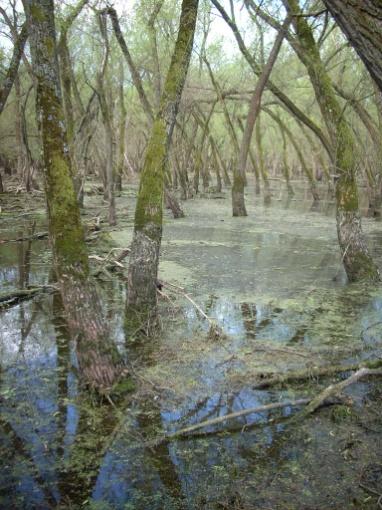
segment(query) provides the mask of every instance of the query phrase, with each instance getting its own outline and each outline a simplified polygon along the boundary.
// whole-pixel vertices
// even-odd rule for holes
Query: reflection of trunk
[[[372,280],[379,280],[379,273],[369,253],[361,226],[361,220],[359,212],[358,191],[356,181],[357,158],[355,141],[351,130],[344,117],[342,109],[337,100],[331,80],[322,62],[311,28],[305,18],[300,15],[301,13],[298,0],[284,0],[289,10],[294,13],[293,23],[299,43],[298,56],[306,67],[309,74],[322,115],[327,126],[336,155],[336,169],[338,176],[336,188],[337,218],[337,228],[339,243],[346,272],[350,281],[363,279]]]
[[[257,313],[256,304],[242,303],[241,306],[241,310],[243,318],[244,326],[247,334],[250,338],[254,338],[256,335],[256,319]]]
[[[283,29],[278,34],[275,41],[267,62],[263,68],[250,101],[249,109],[245,126],[239,155],[238,164],[234,166],[232,193],[232,198],[233,216],[246,216],[247,214],[245,206],[244,189],[246,178],[245,176],[248,153],[255,124],[260,110],[261,102],[261,98],[267,82],[280,51],[285,32],[290,22],[290,18],[288,18],[283,25]]]
[[[87,400],[80,400],[78,404],[80,415],[75,441],[70,447],[67,457],[62,465],[58,484],[61,498],[60,503],[60,508],[82,508],[91,498],[107,448],[111,435],[118,422],[117,412],[109,406],[97,406]]]
[[[153,125],[142,172],[135,214],[135,222],[134,235],[132,243],[128,279],[128,291],[127,310],[133,322],[143,322],[155,312],[156,306],[156,283],[159,259],[159,251],[162,235],[163,193],[168,150],[191,55],[197,14],[198,0],[183,0],[178,35],[163,91],[159,110]]]
[[[151,471],[154,475],[158,475],[168,496],[178,503],[184,498],[182,490],[182,484],[176,466],[173,462],[169,453],[169,445],[164,441],[160,441],[156,446],[144,448],[144,457],[145,465],[149,466]],[[157,436],[163,429],[161,410],[157,402],[152,399],[146,399],[143,405],[142,412],[137,416],[137,420],[140,430],[147,439]],[[151,488],[149,483],[145,480],[144,485],[140,489],[144,491]],[[148,496],[154,497],[152,491]]]
[[[62,461],[65,451],[65,447],[64,442],[66,433],[67,411],[67,401],[70,397],[68,393],[68,379],[71,361],[70,358],[70,333],[67,324],[65,320],[62,299],[59,293],[55,293],[53,297],[53,311],[52,322],[54,326],[56,339],[57,357],[57,403],[58,411],[56,416],[58,433],[58,455]]]
[[[37,110],[39,115],[44,157],[45,185],[49,223],[49,228],[55,268],[72,338],[77,338],[80,370],[88,384],[100,390],[104,390],[112,385],[121,369],[116,363],[116,349],[110,340],[107,328],[102,319],[101,303],[89,278],[87,250],[80,218],[80,213],[72,180],[63,123],[63,111],[60,101],[60,93],[55,46],[55,35],[53,1],[24,0],[30,32],[31,49],[37,83]]]

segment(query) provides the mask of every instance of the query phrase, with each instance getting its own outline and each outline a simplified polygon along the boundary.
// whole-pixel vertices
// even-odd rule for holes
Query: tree
[[[335,164],[338,177],[336,188],[337,220],[337,233],[345,270],[350,281],[363,279],[372,280],[379,280],[379,272],[370,255],[362,232],[358,201],[358,192],[356,180],[357,166],[358,167],[355,140],[343,114],[342,109],[336,98],[334,87],[322,61],[312,30],[306,19],[302,14],[298,0],[284,0],[287,9],[293,17],[293,22],[298,42],[294,47],[300,59],[305,66],[307,70],[314,89],[316,98],[329,133],[335,156]]]
[[[180,100],[190,61],[196,23],[198,4],[198,0],[183,0],[181,11],[178,34],[172,58],[165,82],[158,112],[153,124],[141,176],[134,222],[134,234],[131,250],[128,278],[127,321],[144,322],[156,313],[156,286],[162,231],[163,198],[165,171],[168,153]]]
[[[378,0],[323,0],[327,8],[348,38],[351,44],[355,49],[382,92],[382,3]]]
[[[291,20],[287,18],[283,25],[283,30],[280,30],[277,36],[267,62],[260,75],[251,99],[243,136],[240,148],[238,165],[234,170],[234,177],[232,189],[232,198],[233,216],[247,216],[245,205],[244,196],[245,172],[249,149],[254,127],[261,107],[261,98],[275,62],[280,51],[285,32],[289,25]]]
[[[0,90],[0,114],[2,113],[8,97],[13,85],[17,75],[20,62],[24,49],[27,40],[28,34],[27,24],[24,23],[20,32],[14,42],[13,54],[7,71]]]
[[[85,381],[91,386],[100,391],[108,390],[113,384],[121,373],[122,367],[117,351],[109,336],[107,328],[102,316],[101,304],[95,288],[89,278],[89,268],[87,251],[81,219],[71,173],[71,166],[64,127],[64,118],[58,72],[53,0],[24,0],[24,6],[27,16],[34,73],[37,83],[36,105],[41,133],[44,161],[44,178],[48,215],[50,239],[53,251],[54,265],[66,314],[72,337],[77,339],[77,350],[80,369]]]

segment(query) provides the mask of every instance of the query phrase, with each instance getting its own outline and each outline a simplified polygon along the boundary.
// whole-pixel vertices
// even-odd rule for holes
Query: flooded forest
[[[179,510],[374,510],[382,507],[382,2],[373,0],[0,0],[0,510]]]

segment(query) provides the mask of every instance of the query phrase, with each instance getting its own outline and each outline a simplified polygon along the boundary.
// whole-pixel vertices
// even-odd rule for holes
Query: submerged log
[[[4,310],[10,308],[19,304],[20,302],[31,299],[38,295],[42,293],[51,293],[58,289],[53,286],[43,286],[39,287],[34,287],[26,289],[22,289],[10,291],[11,292],[0,293],[0,310]]]

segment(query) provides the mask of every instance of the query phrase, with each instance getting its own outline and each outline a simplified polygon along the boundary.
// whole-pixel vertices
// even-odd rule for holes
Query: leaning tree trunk
[[[14,43],[13,55],[4,79],[0,88],[0,114],[2,113],[16,77],[18,72],[19,65],[24,49],[28,34],[27,24],[25,22]]]
[[[333,16],[366,66],[375,81],[382,92],[382,3],[378,0],[323,0],[326,6]]]
[[[333,85],[321,59],[311,28],[306,19],[301,13],[298,0],[284,0],[289,11],[294,14],[293,22],[299,44],[298,55],[300,59],[306,67],[310,77],[321,112],[328,129],[335,152],[335,161],[338,180],[336,185],[337,227],[338,238],[344,265],[349,281],[362,280],[379,280],[379,272],[370,255],[362,231],[356,177],[358,163],[354,136],[344,117],[342,109],[336,98]]]
[[[126,324],[129,328],[134,324],[144,323],[156,314],[156,286],[162,230],[164,180],[169,146],[171,139],[180,100],[190,61],[196,22],[198,4],[198,0],[183,0],[182,5],[178,35],[169,69],[167,74],[159,109],[153,124],[151,135],[148,145],[141,177],[135,214],[134,236],[131,247],[131,252],[128,276],[128,291]]]
[[[247,216],[244,195],[244,190],[246,179],[246,166],[248,155],[250,145],[254,127],[260,110],[262,95],[273,68],[278,56],[286,30],[290,23],[289,17],[284,21],[283,29],[278,34],[276,38],[267,62],[260,75],[253,93],[251,99],[245,127],[240,148],[238,166],[234,166],[232,192],[232,202],[233,216]]]
[[[94,287],[90,282],[87,250],[71,173],[65,132],[63,128],[64,119],[58,73],[53,0],[23,0],[29,25],[30,41],[34,72],[37,83],[36,104],[42,138],[44,161],[44,178],[49,224],[49,230],[56,274],[72,338],[77,340],[77,349],[80,372],[87,384],[103,392],[112,386],[123,369],[115,345],[111,342],[106,325],[102,318],[101,303]]]

